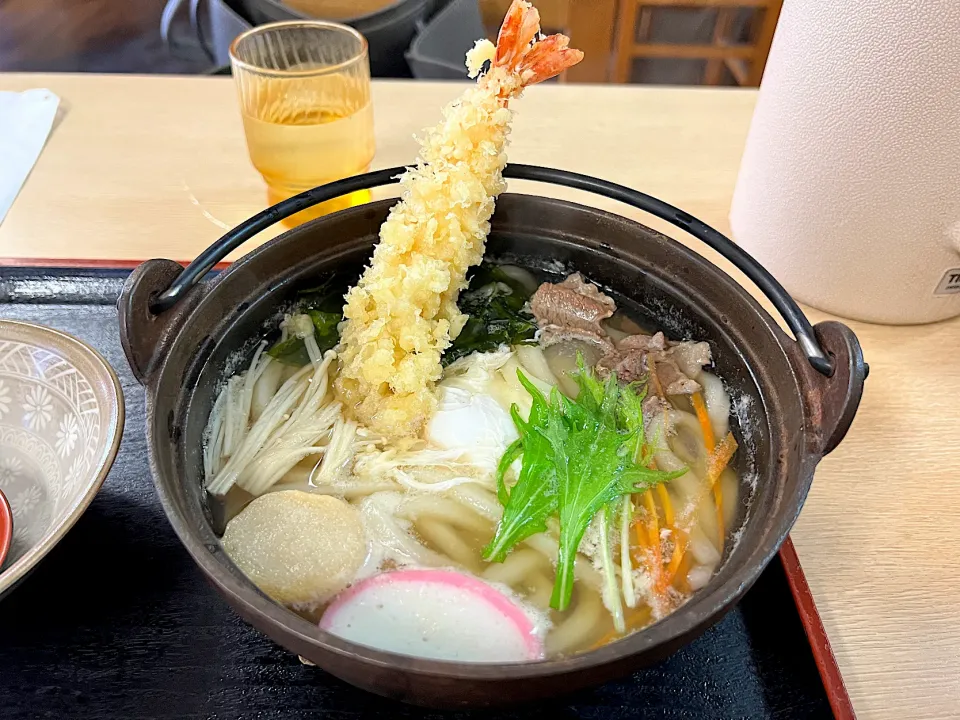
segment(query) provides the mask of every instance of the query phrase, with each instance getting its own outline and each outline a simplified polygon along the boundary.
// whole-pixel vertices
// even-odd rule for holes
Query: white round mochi
[[[277,601],[287,605],[302,607],[324,602],[347,587],[364,561],[367,553],[365,537],[358,511],[342,499],[294,490],[266,494],[254,500],[228,523],[222,541],[224,549],[237,566],[264,592]]]

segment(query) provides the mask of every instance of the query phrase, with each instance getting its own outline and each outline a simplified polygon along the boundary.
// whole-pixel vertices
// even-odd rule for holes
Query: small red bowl
[[[11,509],[9,503],[1,490],[0,492],[0,567],[1,567],[8,553],[11,544],[13,532],[13,518]]]

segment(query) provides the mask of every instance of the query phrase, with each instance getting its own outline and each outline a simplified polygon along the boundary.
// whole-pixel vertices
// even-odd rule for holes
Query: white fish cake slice
[[[307,607],[325,602],[348,586],[363,563],[367,553],[366,540],[358,511],[346,502],[337,498],[293,490],[265,494],[256,499],[228,523],[222,541],[224,549],[237,566],[264,592],[278,602],[295,607]]]

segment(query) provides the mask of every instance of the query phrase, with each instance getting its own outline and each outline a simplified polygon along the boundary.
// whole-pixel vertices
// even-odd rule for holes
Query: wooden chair
[[[539,11],[541,19],[541,25],[544,30],[554,32],[566,29],[569,4],[571,0],[536,0],[534,3]],[[511,0],[479,0],[480,8],[484,23],[493,39],[496,35],[505,14],[511,3]]]
[[[739,86],[759,86],[781,9],[783,0],[620,0],[614,54],[613,81],[622,83],[630,81],[633,62],[635,58],[702,59],[706,61],[702,82],[707,85],[720,85],[723,81],[725,68]],[[708,44],[682,44],[650,42],[650,28],[653,14],[659,8],[717,9],[717,17],[712,35],[712,42]],[[741,42],[733,36],[738,15],[743,9],[750,12],[746,42]]]
[[[542,28],[548,32],[563,32],[570,36],[572,46],[585,51],[584,61],[563,73],[560,78],[560,82],[579,82],[600,83],[609,82],[617,6],[618,0],[532,0],[540,13]],[[484,22],[493,40],[511,0],[479,0]]]

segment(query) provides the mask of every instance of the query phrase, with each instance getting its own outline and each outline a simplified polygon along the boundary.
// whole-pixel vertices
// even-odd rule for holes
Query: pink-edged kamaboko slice
[[[543,638],[547,623],[536,611],[526,608],[497,588],[473,577],[453,570],[405,569],[380,574],[362,581],[342,593],[328,608],[321,619],[320,627],[342,638],[382,650],[433,659],[467,662],[518,662],[542,659],[544,653]]]

